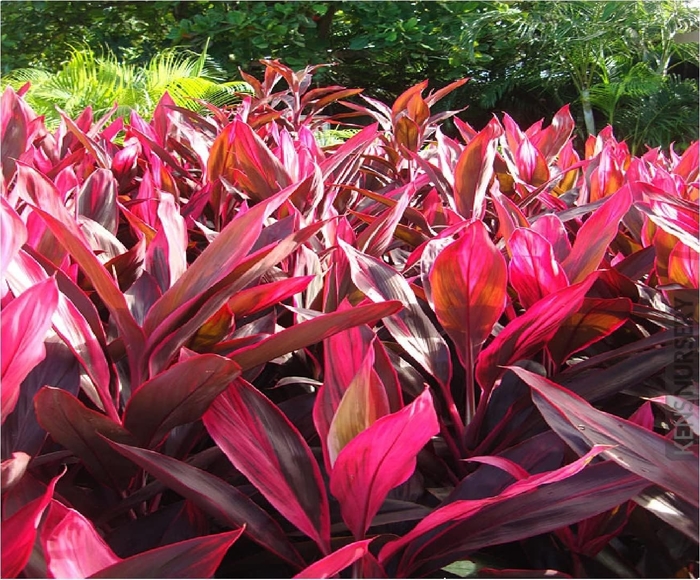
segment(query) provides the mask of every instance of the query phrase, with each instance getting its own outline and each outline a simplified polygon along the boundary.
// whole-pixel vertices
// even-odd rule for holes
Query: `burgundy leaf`
[[[402,304],[394,299],[382,303],[358,306],[346,311],[340,311],[321,315],[309,320],[302,322],[275,334],[258,343],[231,353],[230,358],[239,364],[244,371],[283,355],[292,352],[323,340],[350,327],[367,324],[392,315],[401,310]]]
[[[509,367],[533,389],[533,400],[548,423],[566,442],[580,454],[585,453],[588,447],[601,444],[615,446],[603,454],[627,470],[676,494],[697,507],[699,493],[698,484],[699,474],[697,457],[691,453],[678,453],[674,442],[622,418],[597,410],[582,398],[561,386],[544,378],[517,367]]]
[[[193,502],[212,516],[232,527],[246,526],[245,533],[254,541],[298,567],[303,566],[303,561],[289,541],[276,521],[245,494],[211,474],[181,461],[155,452],[110,442],[112,447],[150,473],[179,494]]]
[[[240,536],[244,530],[239,530],[201,537],[179,542],[138,554],[105,568],[90,576],[90,578],[209,578],[213,577],[228,549]]]
[[[315,541],[324,553],[328,553],[330,545],[330,528],[328,500],[319,468],[310,449],[300,434],[279,408],[245,380],[239,378],[223,393],[215,401],[203,417],[205,425],[210,435],[231,461],[282,515]]]
[[[388,571],[397,566],[396,577],[414,577],[428,573],[454,561],[468,556],[471,552],[488,546],[507,543],[555,530],[612,508],[632,498],[648,485],[643,479],[629,473],[610,461],[588,465],[593,456],[601,452],[602,448],[594,448],[589,454],[573,463],[551,472],[531,476],[515,483],[496,496],[478,500],[460,500],[437,509],[419,523],[409,534],[384,546],[380,553],[379,561]]]
[[[402,275],[389,265],[373,257],[363,254],[341,240],[337,241],[350,262],[352,279],[356,286],[373,302],[380,303],[391,300],[398,300],[406,307],[396,315],[385,317],[384,323],[391,334],[404,349],[443,385],[449,384],[451,369],[449,349],[437,330],[420,306],[412,290]]]
[[[203,354],[194,356],[175,364],[143,384],[133,391],[124,412],[124,425],[144,447],[156,447],[173,427],[200,419],[215,398],[240,374],[241,370],[237,364],[229,359],[213,354]]]
[[[633,305],[629,299],[625,297],[609,299],[585,299],[579,311],[565,319],[550,342],[547,348],[553,359],[557,364],[561,364],[573,354],[608,336],[623,325],[630,318]]]
[[[82,460],[95,477],[117,489],[125,487],[135,473],[134,465],[114,451],[99,435],[104,435],[106,438],[128,444],[135,444],[134,437],[118,423],[101,414],[87,408],[76,398],[64,390],[46,386],[41,389],[35,397],[34,401],[37,418],[41,426],[50,434],[54,441],[71,451]]]

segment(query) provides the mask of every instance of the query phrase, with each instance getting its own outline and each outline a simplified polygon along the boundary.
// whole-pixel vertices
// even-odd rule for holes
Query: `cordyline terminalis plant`
[[[663,576],[696,574],[698,531],[698,409],[692,398],[697,387],[698,285],[698,143],[683,152],[652,150],[637,158],[606,129],[575,151],[568,107],[524,130],[505,114],[478,131],[454,117],[459,136],[449,137],[440,127],[454,112],[432,114],[433,105],[465,80],[424,97],[427,82],[410,88],[390,106],[343,87],[311,88],[312,68],[295,72],[277,61],[267,61],[264,80],[245,77],[255,91],[234,108],[200,116],[163,97],[151,120],[94,118],[90,109],[51,132],[11,88],[2,95],[1,295],[2,299],[2,577],[269,577],[576,576]],[[314,134],[325,123],[341,123],[362,116],[371,122],[344,143],[320,148]]]

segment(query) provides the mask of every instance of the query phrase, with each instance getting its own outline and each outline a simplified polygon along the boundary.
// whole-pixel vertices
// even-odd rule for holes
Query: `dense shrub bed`
[[[427,82],[408,89],[390,106],[342,87],[310,88],[312,68],[297,72],[270,60],[263,82],[247,76],[255,91],[234,108],[200,116],[163,97],[151,120],[94,118],[90,109],[51,133],[11,88],[2,95],[2,577],[285,577],[554,576],[688,577],[697,573],[698,511],[697,405],[698,257],[698,142],[682,153],[653,149],[636,158],[606,128],[575,151],[568,107],[524,130],[505,114],[478,131],[453,116],[460,137],[449,138],[440,127],[454,112],[430,114],[434,104],[465,81],[425,96]],[[357,116],[373,120],[344,142],[320,147],[322,131]],[[329,104],[349,113],[328,117]]]

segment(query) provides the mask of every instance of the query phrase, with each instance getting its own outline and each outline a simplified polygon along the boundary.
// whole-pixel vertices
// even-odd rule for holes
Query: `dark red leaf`
[[[112,447],[150,473],[179,494],[193,502],[212,516],[232,527],[246,526],[245,533],[254,541],[298,567],[303,566],[304,562],[289,541],[276,521],[245,494],[214,475],[183,462],[155,452],[110,442]]]
[[[509,367],[533,389],[533,400],[548,423],[566,442],[580,454],[585,453],[590,446],[603,444],[613,446],[610,450],[604,451],[604,455],[629,471],[674,493],[697,507],[699,494],[698,481],[700,476],[697,458],[693,453],[680,453],[674,442],[622,418],[597,410],[582,398],[561,386],[544,378],[517,367]]]
[[[132,394],[124,412],[124,426],[135,436],[142,446],[151,447],[157,446],[172,428],[200,419],[218,395],[240,374],[241,370],[237,364],[229,359],[213,354],[202,354],[193,356],[175,364],[140,386]]]
[[[235,531],[200,537],[172,544],[133,556],[101,570],[89,577],[94,578],[211,578],[215,573],[221,561],[229,548],[243,533],[243,528]]]
[[[319,468],[310,449],[300,434],[278,407],[245,380],[239,378],[215,400],[203,418],[206,427],[210,435],[231,461],[282,515],[315,541],[324,553],[328,553],[330,546],[330,528],[328,500]]]

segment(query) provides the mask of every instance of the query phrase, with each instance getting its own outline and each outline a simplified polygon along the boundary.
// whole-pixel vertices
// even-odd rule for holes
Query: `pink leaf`
[[[304,569],[293,577],[295,579],[312,579],[316,578],[321,579],[335,577],[346,568],[360,559],[368,553],[368,546],[372,539],[357,541],[346,545]]]
[[[484,225],[479,221],[470,222],[461,237],[440,252],[434,262],[430,274],[430,298],[439,321],[455,343],[460,360],[468,373],[472,372],[475,358],[482,344],[486,341],[505,307],[507,298],[506,292],[507,278],[505,260],[492,242]]]
[[[188,242],[186,226],[172,195],[162,192],[157,212],[160,222],[160,227],[155,237],[148,246],[145,263],[147,269],[158,281],[162,291],[165,291],[173,285],[187,269],[186,251]]]
[[[555,114],[549,127],[539,132],[531,137],[532,143],[542,154],[549,163],[556,157],[564,146],[571,135],[575,127],[575,122],[569,111],[569,106],[568,104],[563,107]]]
[[[1,339],[1,369],[2,423],[13,410],[19,397],[20,385],[29,372],[46,356],[44,340],[51,325],[51,319],[58,305],[58,289],[54,279],[50,278],[28,289],[3,309],[0,321]]]
[[[535,304],[523,315],[510,322],[498,336],[479,354],[476,367],[476,376],[483,390],[489,391],[503,372],[501,367],[531,356],[540,351],[555,334],[563,320],[580,308],[586,293],[594,283],[598,274],[594,273],[580,283],[560,290],[542,299]]]
[[[57,501],[53,499],[41,535],[41,541],[43,548],[49,577],[56,578],[86,578],[95,573],[122,560],[109,547],[99,534],[91,522],[76,510],[67,508]]]
[[[517,480],[521,480],[530,477],[530,474],[523,468],[515,462],[503,457],[495,456],[472,456],[467,461],[475,462],[493,466],[503,470]]]
[[[215,401],[203,417],[208,432],[237,469],[241,471],[278,511],[304,533],[313,539],[324,553],[328,553],[330,537],[329,509],[325,488],[319,468],[310,449],[298,431],[281,411],[254,387],[240,377],[223,393]]]
[[[118,210],[116,203],[118,184],[111,171],[107,169],[96,169],[85,181],[78,195],[78,210],[79,214],[89,218],[98,223],[113,234],[117,234]]]
[[[14,578],[18,576],[26,565],[33,549],[38,528],[43,514],[50,502],[54,492],[55,486],[62,473],[51,480],[43,495],[25,505],[8,518],[2,521],[2,536],[0,566],[2,578]]]
[[[614,194],[599,208],[592,215],[579,230],[571,252],[562,265],[569,279],[570,283],[575,284],[582,281],[588,275],[599,267],[610,244],[617,234],[620,221],[630,208],[633,200],[629,186],[624,186]]]
[[[564,224],[557,215],[548,213],[540,216],[532,225],[531,229],[539,234],[549,242],[553,250],[555,259],[561,264],[571,251],[571,247]]]
[[[508,242],[508,246],[512,257],[509,267],[509,276],[511,284],[516,291],[523,307],[529,308],[539,300],[550,294],[568,286],[568,281],[566,276],[555,256],[551,244],[539,234],[532,229],[518,228],[513,233]]]
[[[417,453],[440,431],[430,392],[427,388],[418,398],[398,412],[380,418],[374,424],[351,440],[341,451],[333,467],[330,484],[331,491],[341,504],[341,512],[344,520],[357,539],[362,539],[390,490],[406,481],[415,471]]]
[[[6,290],[4,286],[4,279],[5,273],[9,265],[21,247],[27,240],[27,230],[25,225],[17,213],[10,205],[4,197],[0,197],[0,283],[3,287],[0,290],[0,295],[4,296]]]
[[[328,430],[327,439],[327,449],[330,467],[334,464],[338,455],[347,444],[356,436],[369,427],[379,418],[390,413],[388,398],[383,386],[377,374],[373,369],[374,357],[374,350],[370,349],[367,354],[357,373],[347,387],[338,405]]]
[[[0,468],[1,478],[1,488],[3,494],[19,482],[23,476],[32,457],[23,452],[13,452],[12,457],[2,461]]]

